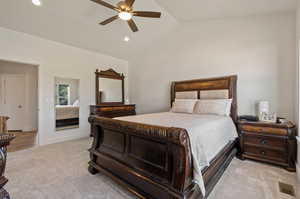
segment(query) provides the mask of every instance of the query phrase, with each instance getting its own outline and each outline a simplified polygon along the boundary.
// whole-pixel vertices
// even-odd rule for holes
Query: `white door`
[[[23,130],[25,117],[25,109],[24,111],[25,103],[25,75],[11,74],[7,74],[9,75],[1,75],[1,101],[0,114],[3,115],[10,117],[7,124],[8,128],[8,130]]]

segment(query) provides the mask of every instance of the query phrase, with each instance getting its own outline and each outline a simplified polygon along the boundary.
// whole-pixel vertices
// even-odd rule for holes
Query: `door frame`
[[[35,145],[37,146],[40,145],[40,139],[41,139],[39,131],[40,119],[40,64],[36,62],[29,62],[16,59],[8,59],[0,57],[0,61],[11,62],[19,64],[23,64],[35,66],[37,69],[37,86],[36,90],[37,94],[37,103],[35,107],[36,108],[37,124],[37,130],[36,128],[37,133]]]

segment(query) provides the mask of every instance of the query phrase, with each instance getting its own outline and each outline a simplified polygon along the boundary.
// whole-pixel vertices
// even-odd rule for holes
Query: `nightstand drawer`
[[[286,153],[282,151],[268,149],[260,147],[251,146],[247,145],[245,145],[244,149],[244,153],[247,155],[253,155],[261,158],[264,159],[278,161],[283,163],[287,162],[286,157]]]
[[[287,146],[287,144],[286,139],[278,137],[273,137],[258,135],[250,133],[245,133],[244,137],[244,144],[249,145],[256,145],[264,147],[268,147],[273,148],[279,150],[285,151]]]
[[[252,132],[263,133],[261,132],[267,133],[271,133],[281,135],[287,135],[287,130],[282,128],[263,127],[259,126],[247,125],[243,125],[241,126],[241,130],[242,130],[250,132]]]

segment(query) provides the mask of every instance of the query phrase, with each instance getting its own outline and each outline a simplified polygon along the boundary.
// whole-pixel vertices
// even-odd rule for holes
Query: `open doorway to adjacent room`
[[[0,116],[8,116],[7,127],[8,131],[16,135],[16,139],[12,142],[7,151],[16,151],[26,149],[32,147],[36,144],[38,128],[38,66],[34,65],[14,62],[10,61],[0,60]]]

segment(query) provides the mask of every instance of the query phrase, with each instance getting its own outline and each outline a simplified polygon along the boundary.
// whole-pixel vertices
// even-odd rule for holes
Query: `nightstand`
[[[297,149],[296,140],[296,129],[294,124],[290,122],[283,124],[272,123],[258,122],[252,122],[240,120],[238,122],[238,126],[240,141],[240,145],[241,149],[240,156],[242,160],[246,158],[250,159],[264,162],[284,167],[287,170],[293,172],[295,171],[296,150]]]

